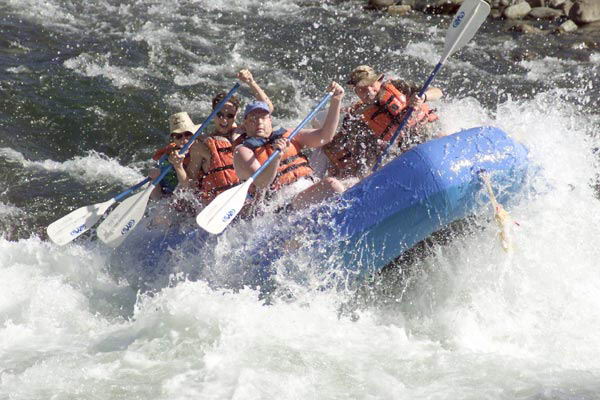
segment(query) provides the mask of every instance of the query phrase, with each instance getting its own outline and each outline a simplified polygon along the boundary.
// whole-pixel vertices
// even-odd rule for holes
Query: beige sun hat
[[[195,125],[192,121],[190,117],[187,112],[180,112],[170,116],[169,118],[170,134],[188,132],[195,133],[201,125]]]
[[[367,65],[360,65],[353,70],[350,74],[349,80],[347,82],[348,85],[355,86],[368,86],[382,77],[382,74],[378,74],[373,68]]]

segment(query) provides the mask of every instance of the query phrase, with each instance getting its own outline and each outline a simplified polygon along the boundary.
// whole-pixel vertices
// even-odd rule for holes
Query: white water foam
[[[7,67],[6,71],[15,74],[24,74],[29,73],[32,71],[30,69],[23,65],[19,65],[21,66],[8,68]]]
[[[433,66],[435,66],[440,61],[441,53],[439,47],[432,43],[425,42],[411,43],[413,42],[407,44],[406,48],[401,51],[395,51],[394,54],[401,56],[411,56],[424,61]]]
[[[578,113],[575,107],[563,102],[560,113],[556,113],[556,93],[539,94],[533,101],[510,102],[500,105],[493,122],[529,147],[532,165],[542,166],[544,180],[551,188],[509,210],[522,223],[520,228],[515,228],[517,252],[509,258],[500,251],[493,229],[477,239],[466,237],[441,250],[430,261],[433,275],[441,275],[414,289],[421,301],[432,300],[427,292],[441,282],[442,287],[435,288],[438,297],[445,298],[447,288],[452,294],[443,301],[442,314],[432,317],[432,323],[450,326],[431,328],[437,332],[447,332],[463,346],[522,357],[570,368],[596,369],[600,366],[586,350],[578,350],[581,340],[598,345],[600,340],[593,334],[599,315],[600,274],[595,266],[600,253],[588,240],[600,234],[600,205],[589,185],[595,177],[593,143],[590,135],[594,126]],[[454,103],[451,107],[461,119],[478,109],[475,101]],[[428,304],[435,309],[441,304]],[[487,117],[480,122],[490,123]],[[487,114],[479,107],[480,114]],[[583,312],[575,312],[579,306]]]
[[[101,76],[108,79],[117,87],[134,86],[132,87],[144,88],[148,85],[143,81],[150,71],[144,67],[127,68],[111,65],[109,59],[111,54],[93,55],[83,53],[76,57],[69,59],[64,62],[64,66],[77,72],[84,76],[93,77]]]
[[[565,71],[565,67],[578,65],[576,61],[568,60],[563,60],[552,57],[544,57],[543,59],[528,61],[522,61],[518,63],[529,71],[526,75],[526,79],[533,81],[552,79],[563,77],[564,78],[568,78],[568,72]]]
[[[298,10],[298,1],[290,0],[284,0],[273,2],[266,2],[259,0],[215,0],[213,1],[207,2],[202,5],[204,7],[210,12],[221,11],[228,11],[245,12],[254,11],[260,14],[272,14],[279,15],[287,13],[291,13]]]
[[[409,56],[424,61],[433,67],[439,63],[443,50],[443,43],[437,44],[429,42],[412,42],[407,44],[406,48],[403,50],[396,50],[389,53],[399,57],[404,57]],[[485,74],[487,73],[468,62],[462,61],[455,57],[450,57],[443,66],[448,69],[459,70],[463,75],[465,70],[477,71],[478,73]],[[461,52],[468,52],[470,48],[474,48],[475,44],[469,42]],[[478,58],[488,57],[485,53],[478,52]]]
[[[264,68],[265,64],[255,60],[249,55],[242,55],[241,52],[246,46],[245,40],[240,40],[235,43],[230,51],[230,57],[227,63],[213,64],[209,64],[204,61],[200,61],[189,66],[194,70],[191,74],[188,72],[175,74],[174,82],[180,86],[194,85],[200,83],[206,83],[214,81],[216,78],[224,76],[236,76],[240,70],[246,68],[252,70],[258,70]]]
[[[7,5],[16,11],[20,12],[26,19],[46,25],[50,25],[61,30],[72,31],[77,31],[82,28],[82,23],[86,20],[81,18],[83,15],[74,14],[70,9],[59,2],[54,2],[48,1],[41,3],[34,0],[7,0]]]
[[[20,163],[24,167],[28,169],[36,169],[51,172],[62,172],[67,173],[75,179],[84,182],[95,182],[99,181],[120,182],[129,185],[136,183],[145,178],[138,170],[123,166],[115,160],[108,157],[101,153],[94,151],[90,151],[84,156],[77,156],[72,159],[61,163],[52,160],[34,161],[28,160],[20,153],[10,148],[0,148],[0,156],[12,161]]]
[[[9,204],[6,204],[2,202],[0,202],[0,216],[16,216],[21,215],[25,212],[19,208]]]

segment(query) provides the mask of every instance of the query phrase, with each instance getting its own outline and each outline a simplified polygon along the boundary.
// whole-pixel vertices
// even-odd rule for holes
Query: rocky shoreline
[[[580,34],[591,39],[591,47],[600,48],[600,0],[487,0],[492,8],[489,18],[499,20],[506,20],[509,29],[523,34],[539,35],[552,34]],[[453,15],[458,9],[464,0],[367,0],[364,9],[384,11],[391,15],[404,16],[416,11],[430,14]]]

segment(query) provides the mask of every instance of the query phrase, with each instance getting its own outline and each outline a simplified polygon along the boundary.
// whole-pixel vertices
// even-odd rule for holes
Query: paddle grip
[[[144,180],[136,184],[128,189],[117,195],[112,199],[116,202],[117,202],[143,186],[151,180],[148,176]],[[157,162],[157,164],[159,164],[169,157],[168,156],[166,152]],[[162,168],[167,168],[162,166],[161,170],[162,172]]]
[[[113,198],[116,203],[134,191],[140,188],[150,181],[150,180],[149,176],[142,181],[133,186],[128,189],[117,195]]]

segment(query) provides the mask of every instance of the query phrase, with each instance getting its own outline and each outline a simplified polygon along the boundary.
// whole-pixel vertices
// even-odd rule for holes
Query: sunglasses
[[[170,135],[171,137],[177,140],[179,140],[183,138],[183,137],[188,138],[190,138],[194,134],[190,132],[185,132],[183,133],[174,133]]]
[[[225,117],[229,119],[231,119],[235,118],[235,114],[225,114],[219,111],[216,115],[221,118]]]

